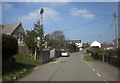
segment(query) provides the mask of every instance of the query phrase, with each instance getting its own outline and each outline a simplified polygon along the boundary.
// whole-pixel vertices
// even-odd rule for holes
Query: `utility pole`
[[[34,29],[37,34],[37,37],[35,39],[36,44],[35,53],[35,58],[33,59],[38,60],[39,60],[40,57],[42,53],[42,42],[44,33],[43,32],[43,13],[44,11],[42,7],[40,10],[40,18],[36,24],[34,24],[35,28]]]
[[[40,32],[39,32],[40,40],[39,40],[39,46],[41,46],[39,47],[40,56],[39,56],[39,59],[42,61],[43,61],[43,58],[42,58],[42,49],[43,49],[42,42],[44,37],[44,33],[43,33],[43,13],[44,13],[44,9],[43,8],[40,9],[40,23],[39,24],[40,24]],[[43,34],[40,33],[42,32]],[[41,30],[42,30],[42,31]],[[41,34],[41,35],[40,34]]]
[[[40,13],[40,28],[44,27],[43,26],[43,16],[44,10],[45,9],[41,8]]]
[[[118,29],[116,21],[116,17],[117,17],[116,13],[113,13],[114,19],[115,30],[116,38],[116,48],[118,48]]]

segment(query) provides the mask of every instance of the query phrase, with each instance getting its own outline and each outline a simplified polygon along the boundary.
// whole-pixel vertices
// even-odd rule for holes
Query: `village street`
[[[118,73],[117,68],[114,67],[106,63],[101,62],[97,61],[99,62],[87,62],[82,59],[82,53],[78,52],[76,53],[72,53],[71,52],[70,57],[61,57],[56,60],[56,61],[48,63],[42,66],[38,67],[36,67],[34,71],[29,75],[25,77],[24,77],[19,81],[102,81],[106,83],[106,79],[108,81],[117,81],[118,79]]]

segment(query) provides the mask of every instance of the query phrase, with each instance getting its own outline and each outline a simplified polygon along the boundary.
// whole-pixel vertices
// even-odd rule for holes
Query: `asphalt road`
[[[56,60],[56,61],[48,63],[42,66],[36,67],[34,71],[29,75],[21,79],[20,81],[105,81],[105,79],[101,77],[101,75],[93,69],[91,67],[86,61],[82,60],[82,54],[78,53],[72,53],[71,52],[70,57],[61,57]]]

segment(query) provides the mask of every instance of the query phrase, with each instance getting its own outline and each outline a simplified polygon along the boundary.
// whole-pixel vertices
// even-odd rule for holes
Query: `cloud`
[[[2,5],[3,9],[8,10],[13,8],[13,6],[9,3],[4,2],[3,4],[2,2]]]
[[[71,15],[74,16],[81,16],[87,19],[91,19],[95,18],[95,15],[89,12],[88,10],[84,9],[73,8],[71,11]]]
[[[40,17],[40,13],[39,15],[40,9],[38,9],[34,10],[34,11],[29,13],[28,15],[24,15],[20,17],[19,16],[19,21],[23,22],[27,22],[33,20],[34,20],[34,21],[39,19]],[[44,9],[44,13],[43,13],[45,20],[48,16],[54,20],[60,19],[59,18],[59,13],[56,11],[50,8],[45,7]],[[45,13],[46,13],[46,14],[45,15]]]
[[[34,25],[33,27],[34,23],[35,23],[39,20],[40,16],[40,9],[37,9],[31,12],[26,15],[25,15],[18,17],[18,21],[21,22],[22,22],[22,23],[26,28],[30,30],[33,29]],[[60,16],[58,12],[53,9],[45,7],[44,10],[43,17],[43,21],[44,25],[48,25],[52,22],[50,22],[51,20],[54,21],[54,22],[59,20],[60,18]]]

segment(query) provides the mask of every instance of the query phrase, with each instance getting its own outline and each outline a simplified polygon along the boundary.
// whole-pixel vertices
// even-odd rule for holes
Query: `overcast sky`
[[[51,33],[56,30],[62,30],[64,33],[67,39],[82,40],[84,41],[82,42],[91,42],[95,40],[102,42],[113,42],[111,41],[115,39],[115,33],[113,21],[113,15],[114,11],[117,15],[118,11],[118,6],[117,2],[3,2],[2,5],[2,23],[5,24],[9,24],[18,22],[22,22],[22,24],[26,30],[32,30],[34,27],[34,23],[38,20],[40,15],[39,14],[40,8],[44,8],[43,20],[43,24],[44,30],[46,34]]]

